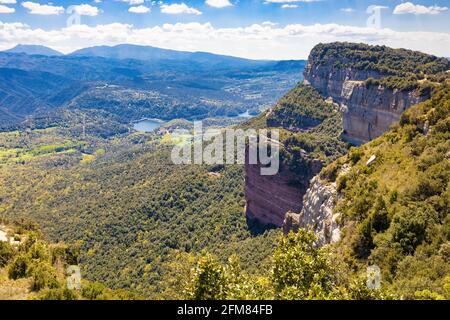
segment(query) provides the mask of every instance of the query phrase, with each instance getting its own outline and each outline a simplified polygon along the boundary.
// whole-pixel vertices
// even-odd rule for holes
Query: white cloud
[[[90,4],[79,4],[81,5],[76,5],[72,6],[74,12],[80,15],[89,16],[97,16],[99,12],[99,10],[97,7],[89,5]]]
[[[417,5],[410,2],[406,2],[396,6],[393,12],[393,14],[398,14],[396,15],[405,14],[410,14],[421,15],[423,14],[434,15],[447,11],[448,9],[447,7],[443,7],[435,6],[437,5],[427,7],[422,5]]]
[[[261,25],[266,26],[270,26],[272,27],[277,25],[279,24],[271,21],[265,21],[261,23],[263,24]]]
[[[0,0],[0,4],[16,4],[16,0]]]
[[[171,14],[191,14],[200,15],[203,13],[202,12],[194,8],[188,6],[184,3],[176,4],[171,4],[170,5],[164,4],[163,3],[160,7],[162,13]]]
[[[302,2],[306,3],[317,2],[324,1],[322,0],[265,0],[265,3],[289,3]]]
[[[46,5],[42,5],[38,3],[27,1],[22,3],[22,6],[27,9],[28,9],[30,14],[45,15],[58,15],[64,13],[65,9],[61,6]]]
[[[351,8],[343,8],[339,10],[342,12],[347,13],[351,13],[355,12],[355,9]]]
[[[144,3],[144,0],[115,0],[118,1],[125,2],[129,4],[130,5],[139,5]]]
[[[0,5],[0,14],[7,14],[14,13],[15,11],[15,9],[4,5]]]
[[[337,41],[362,42],[370,44],[385,45],[392,47],[413,49],[441,56],[450,57],[450,34],[443,32],[401,32],[388,29],[379,29],[332,24],[316,24],[312,25],[292,24],[284,26],[265,24],[255,24],[244,27],[228,28],[216,28],[209,23],[185,23],[167,24],[145,28],[135,28],[131,25],[118,23],[97,26],[75,25],[57,30],[50,30],[34,29],[21,23],[0,23],[0,49],[7,49],[19,43],[26,44],[42,44],[63,52],[68,52],[85,47],[99,45],[114,45],[124,43],[147,45],[178,50],[195,51],[204,51],[222,54],[258,59],[306,59],[310,51],[316,44]]]
[[[147,13],[151,11],[150,8],[147,7],[142,5],[140,5],[135,7],[131,7],[127,10],[132,13],[142,14]]]
[[[281,8],[286,9],[291,9],[298,8],[298,5],[292,4],[283,4],[281,7]]]
[[[216,8],[222,8],[226,7],[233,6],[230,2],[229,0],[206,0],[205,2],[208,6]]]

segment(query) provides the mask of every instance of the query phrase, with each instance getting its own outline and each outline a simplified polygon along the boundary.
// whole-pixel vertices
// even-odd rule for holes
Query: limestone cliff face
[[[313,231],[317,238],[316,243],[317,246],[338,242],[340,240],[341,232],[340,227],[338,222],[339,214],[334,212],[335,203],[338,196],[335,183],[328,184],[323,181],[317,176],[311,180],[310,188],[306,192],[303,198],[303,207],[300,213],[288,212],[285,216],[283,227],[284,234],[287,234],[291,231],[296,232],[301,228]]]
[[[317,61],[315,57],[311,55],[304,73],[305,80],[326,97],[330,97],[336,102],[340,104],[343,115],[344,138],[355,144],[365,143],[379,136],[388,130],[394,123],[398,122],[402,113],[411,106],[427,99],[427,96],[421,96],[417,91],[402,91],[372,84],[365,84],[368,78],[378,79],[388,76],[375,71],[356,70],[348,67],[339,67],[339,63],[331,59],[327,61]]]
[[[287,211],[300,212],[303,206],[301,200],[309,186],[309,180],[321,170],[322,166],[320,160],[309,159],[307,154],[303,153],[307,166],[303,172],[294,173],[287,165],[281,163],[278,174],[271,176],[267,176],[261,175],[261,164],[250,165],[246,160],[245,171],[245,184],[246,214],[248,218],[254,219],[263,224],[278,226],[282,226]]]
[[[343,196],[337,192],[336,183],[322,180],[318,174],[310,182],[310,186],[305,193],[302,201],[303,207],[300,213],[288,212],[285,217],[283,228],[285,235],[291,231],[297,232],[298,228],[304,228],[313,231],[317,238],[316,243],[319,247],[328,244],[338,242],[341,237],[341,224],[339,220],[340,216],[339,212],[335,211],[335,204]],[[347,174],[349,170],[349,166],[345,166],[340,170],[339,175],[343,175]]]
[[[299,227],[313,230],[317,237],[317,244],[321,246],[322,245],[339,241],[340,237],[340,230],[338,222],[339,214],[334,212],[334,208],[337,197],[336,184],[332,183],[326,184],[317,176],[311,180],[311,186],[307,191],[303,199],[303,208],[299,216]]]

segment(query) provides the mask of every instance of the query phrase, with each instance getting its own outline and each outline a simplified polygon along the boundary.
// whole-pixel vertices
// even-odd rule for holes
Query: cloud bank
[[[208,6],[216,8],[222,8],[232,6],[232,5],[229,0],[206,0],[205,2]]]
[[[184,3],[180,3],[180,4],[175,3],[173,4],[162,4],[160,7],[161,12],[167,14],[189,14],[200,15],[203,13],[202,12],[194,8],[188,6]]]
[[[378,29],[331,24],[316,24],[312,25],[292,24],[285,26],[280,26],[270,23],[256,24],[245,27],[229,28],[216,28],[210,23],[184,23],[168,24],[146,28],[136,28],[129,24],[115,23],[95,26],[77,25],[55,30],[34,29],[22,23],[0,23],[0,50],[8,49],[19,43],[24,44],[42,44],[67,53],[80,48],[98,45],[114,45],[124,43],[143,45],[149,45],[177,50],[198,51],[206,51],[216,53],[256,59],[305,59],[314,45],[323,42],[343,41],[360,42],[412,49],[440,56],[450,57],[450,34],[446,33],[426,32],[401,32],[388,29]]]
[[[58,15],[64,13],[65,9],[61,6],[46,5],[42,5],[38,3],[27,1],[22,3],[22,6],[27,9],[30,14],[43,15]]]
[[[428,15],[435,15],[439,14],[448,10],[448,8],[447,7],[443,7],[435,6],[437,5],[427,7],[422,5],[416,5],[410,2],[406,2],[396,6],[393,12],[393,14],[397,14],[398,15],[403,14]]]
[[[15,9],[7,6],[3,5],[0,4],[0,13],[3,14],[10,14],[15,12]]]

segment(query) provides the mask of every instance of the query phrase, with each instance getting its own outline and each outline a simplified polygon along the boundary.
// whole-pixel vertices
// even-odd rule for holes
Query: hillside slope
[[[67,244],[63,243],[50,243],[43,238],[38,227],[33,223],[23,219],[15,221],[0,218],[0,300],[105,300],[130,300],[139,299],[139,296],[124,290],[112,290],[99,283],[95,283],[84,280],[81,274],[71,282],[74,287],[69,287],[69,278],[74,274],[68,270],[78,266],[80,250],[80,243]]]
[[[445,85],[436,92],[430,100],[413,107],[403,114],[400,125],[366,145],[351,150],[349,155],[330,165],[327,172],[338,171],[346,165],[351,169],[337,179],[337,190],[340,195],[334,210],[340,214],[344,235],[342,241],[338,246],[338,250],[349,255],[349,261],[353,261],[357,264],[367,262],[380,266],[384,279],[392,286],[397,293],[405,298],[412,298],[420,296],[420,290],[428,290],[443,294],[444,278],[450,276],[450,152],[450,85]],[[375,160],[368,165],[368,159],[374,156]]]
[[[269,265],[270,275],[250,275],[241,269],[239,261],[233,256],[226,265],[220,264],[212,255],[206,255],[198,261],[187,290],[188,296],[200,299],[403,299],[450,300],[450,152],[450,83],[439,86],[430,100],[412,107],[402,115],[401,123],[380,137],[367,144],[350,150],[349,154],[334,161],[314,178],[310,189],[312,201],[297,219],[296,233],[291,232],[280,238]],[[341,229],[342,233],[329,237],[317,227]],[[380,273],[379,282],[373,277],[379,267]],[[291,227],[295,225],[293,214],[289,213]],[[331,211],[331,216],[322,211],[325,206]],[[332,240],[335,244],[322,246]],[[212,273],[217,277],[206,277]],[[374,287],[367,285],[368,279]]]

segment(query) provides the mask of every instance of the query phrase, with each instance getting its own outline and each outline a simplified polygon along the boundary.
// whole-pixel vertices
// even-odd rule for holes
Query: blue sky
[[[123,42],[151,45],[187,50],[201,50],[257,58],[304,58],[315,42],[338,41],[354,41],[381,44],[416,49],[440,55],[450,55],[450,4],[448,0],[245,0],[198,0],[164,1],[138,0],[98,0],[94,1],[56,0],[52,1],[34,0],[0,0],[0,49],[10,47],[18,43],[39,43],[66,52],[90,45],[105,44],[111,45]],[[368,6],[379,6],[380,18],[378,25],[368,25],[367,20],[373,13],[367,13]],[[73,5],[73,11],[81,14],[80,20],[74,20],[76,25],[66,26],[70,15],[67,11]]]

